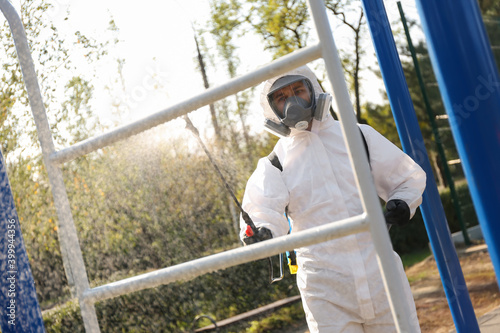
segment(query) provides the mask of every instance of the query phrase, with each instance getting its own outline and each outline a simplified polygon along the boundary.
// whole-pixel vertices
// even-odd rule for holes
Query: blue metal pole
[[[500,220],[498,211],[500,200],[500,78],[476,0],[419,0],[417,3],[423,26],[429,47],[429,51],[459,154],[479,220],[499,284],[500,270]]]
[[[427,182],[421,207],[422,213],[433,252],[440,274],[454,322],[458,332],[465,332],[470,333],[479,332],[479,328],[456,252],[453,244],[443,208],[433,174],[415,112],[396,47],[387,16],[382,0],[363,0],[364,9],[389,99],[391,107],[404,151],[410,156],[423,168],[427,175]]]
[[[26,251],[12,194],[6,171],[5,162],[0,151],[0,314],[1,312],[0,323],[1,331],[5,333],[10,332],[45,332],[41,311],[38,302],[35,288]]]

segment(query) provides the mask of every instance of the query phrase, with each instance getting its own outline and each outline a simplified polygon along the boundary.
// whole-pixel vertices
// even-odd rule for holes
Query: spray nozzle
[[[247,227],[245,233],[247,237],[251,237],[255,234],[254,233],[250,225],[247,225]]]

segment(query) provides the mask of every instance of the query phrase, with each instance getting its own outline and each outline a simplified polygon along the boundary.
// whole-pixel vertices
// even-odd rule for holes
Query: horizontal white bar
[[[61,164],[86,154],[147,130],[224,98],[235,94],[248,88],[255,86],[268,79],[310,62],[321,57],[321,51],[319,45],[314,46],[306,47],[272,62],[252,72],[237,78],[232,79],[220,86],[208,89],[200,94],[147,117],[129,124],[118,127],[106,133],[80,142],[74,145],[53,153],[50,157],[52,163]]]
[[[440,114],[442,115],[437,115],[436,114],[435,119],[440,119],[438,120],[443,119],[449,119],[447,114]]]
[[[281,237],[212,255],[140,275],[90,289],[84,292],[83,296],[86,301],[93,302],[116,297],[122,295],[179,281],[187,281],[204,274],[275,255],[289,250],[323,242],[348,235],[370,230],[366,214],[360,215]]]

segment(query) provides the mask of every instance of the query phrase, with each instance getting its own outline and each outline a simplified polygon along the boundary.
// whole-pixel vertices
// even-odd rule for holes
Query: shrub
[[[189,331],[196,315],[207,314],[217,320],[221,320],[275,301],[298,294],[294,278],[289,275],[279,283],[269,285],[268,274],[268,268],[266,260],[260,260],[198,277],[192,281],[171,284],[126,295],[97,303],[96,310],[102,332],[176,332]],[[47,332],[84,332],[79,306],[74,300],[55,309],[44,312],[44,320]]]

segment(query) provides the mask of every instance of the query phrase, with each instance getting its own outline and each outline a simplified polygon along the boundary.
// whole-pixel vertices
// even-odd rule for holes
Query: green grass
[[[259,321],[253,321],[250,327],[246,329],[246,333],[273,332],[290,326],[299,321],[303,321],[305,317],[304,312],[302,308],[302,303],[298,303],[292,305],[288,307],[283,308],[277,311],[271,315]]]
[[[403,264],[404,268],[406,269],[420,262],[432,254],[430,250],[427,246],[426,248],[410,253],[406,254],[402,254],[401,257]]]
[[[408,280],[409,283],[411,284],[419,281],[429,277],[430,273],[429,271],[422,271],[424,272],[420,272],[415,275],[409,276],[407,276]]]

